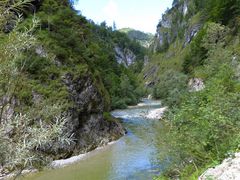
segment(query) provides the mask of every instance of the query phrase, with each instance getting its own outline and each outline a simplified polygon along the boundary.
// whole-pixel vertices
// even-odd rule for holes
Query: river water
[[[63,168],[52,170],[46,170],[36,174],[34,174],[24,178],[24,179],[39,180],[106,180],[144,180],[151,179],[159,175],[166,166],[168,161],[166,157],[165,161],[159,159],[159,157],[163,152],[167,151],[167,147],[163,140],[164,132],[165,130],[164,123],[158,120],[151,119],[147,119],[146,116],[151,110],[161,107],[160,102],[151,100],[143,100],[140,106],[132,107],[125,110],[117,110],[112,112],[113,116],[123,119],[123,124],[128,132],[126,135],[119,140],[105,147],[91,153],[88,153],[82,160],[75,164]]]

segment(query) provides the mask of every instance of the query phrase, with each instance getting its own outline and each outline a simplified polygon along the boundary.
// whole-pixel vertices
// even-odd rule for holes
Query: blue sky
[[[114,20],[118,29],[128,27],[147,32],[156,33],[156,27],[162,15],[168,7],[170,8],[173,0],[78,0],[75,4],[75,8],[81,11],[83,15],[87,17],[88,19],[92,19],[95,23],[100,23],[106,20],[108,26],[112,26]]]

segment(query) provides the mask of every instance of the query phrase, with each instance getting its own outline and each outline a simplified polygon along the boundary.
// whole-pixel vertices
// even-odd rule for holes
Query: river
[[[146,99],[138,106],[123,110],[117,110],[112,112],[113,116],[123,119],[123,124],[128,132],[126,135],[116,142],[98,150],[89,153],[79,162],[60,169],[46,170],[23,178],[25,179],[34,180],[109,180],[142,180],[151,179],[159,175],[166,166],[168,161],[166,157],[165,161],[159,159],[160,154],[167,151],[167,147],[163,140],[164,133],[165,128],[164,123],[158,120],[151,119],[147,119],[146,116],[151,110],[161,107],[160,101],[148,100]]]

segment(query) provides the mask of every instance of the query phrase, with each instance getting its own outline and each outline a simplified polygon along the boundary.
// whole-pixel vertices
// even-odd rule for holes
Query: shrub
[[[4,123],[1,124],[0,131],[1,155],[0,161],[4,168],[11,171],[16,170],[22,170],[28,167],[33,167],[37,168],[48,163],[48,158],[38,152],[38,149],[42,149],[48,144],[57,141],[63,144],[72,142],[71,136],[67,134],[63,134],[66,121],[66,119],[60,115],[58,116],[54,115],[57,108],[59,113],[60,106],[54,105],[55,106],[48,105],[41,109],[41,113],[43,110],[45,114],[37,113],[36,112],[23,115],[24,114],[17,114],[13,116]],[[50,121],[45,121],[47,120],[43,118],[47,116],[54,116],[55,118]]]
[[[240,138],[239,133],[240,123],[239,125],[240,110],[239,103],[240,99],[239,92],[239,81],[236,81],[234,67],[232,64],[232,54],[230,50],[221,47],[217,47],[209,53],[209,56],[202,68],[206,75],[205,89],[199,92],[187,93],[182,99],[182,101],[178,107],[170,111],[166,116],[171,123],[171,132],[168,139],[170,142],[173,155],[179,161],[174,161],[175,165],[173,165],[178,171],[183,173],[177,174],[183,176],[183,178],[195,172],[199,175],[200,169],[210,164],[216,164],[216,162],[220,162],[226,157],[228,153],[235,152],[239,147]]]
[[[178,105],[181,101],[181,97],[185,92],[187,89],[187,76],[182,73],[176,71],[170,70],[168,71],[167,71],[159,77],[159,82],[154,88],[153,92],[153,96],[156,98],[162,99],[164,103],[168,105],[169,106],[173,106]]]

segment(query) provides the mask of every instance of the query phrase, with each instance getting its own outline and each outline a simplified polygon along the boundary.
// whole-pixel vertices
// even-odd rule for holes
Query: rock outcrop
[[[70,98],[73,103],[72,107],[67,114],[68,114],[68,120],[66,124],[66,132],[62,135],[71,135],[73,140],[70,144],[57,142],[50,145],[44,147],[42,151],[54,157],[54,159],[66,158],[71,156],[76,155],[90,151],[98,147],[106,144],[119,138],[125,134],[125,130],[119,122],[115,119],[109,120],[104,119],[103,113],[108,110],[105,100],[102,93],[96,85],[91,76],[91,74],[87,73],[84,76],[74,77],[70,72],[63,77],[63,81],[67,88],[69,92]]]
[[[240,153],[236,153],[234,157],[232,158],[225,159],[222,163],[214,168],[211,168],[209,169],[201,175],[198,179],[201,180],[211,180],[209,179],[218,180],[239,180],[240,178]]]
[[[125,48],[123,49],[119,47],[115,47],[115,57],[118,63],[121,64],[122,64],[127,67],[131,65],[135,62],[136,58],[136,55],[129,49]]]
[[[165,112],[167,108],[165,107],[161,108],[155,109],[154,110],[150,110],[148,114],[147,113],[146,118],[151,119],[161,119],[163,117],[164,113]]]
[[[191,92],[195,92],[203,90],[205,87],[203,80],[199,78],[194,78],[190,79],[190,80],[188,84],[189,90]]]
[[[182,0],[184,1],[174,1],[173,3],[173,7],[165,12],[165,14],[163,14],[162,18],[157,27],[157,32],[153,43],[151,46],[153,52],[161,51],[165,51],[168,47],[169,45],[175,41],[177,37],[183,38],[184,35],[184,38],[183,47],[190,43],[194,36],[195,36],[202,26],[201,19],[197,14],[190,14],[189,12],[189,8],[191,5],[191,1],[187,0]]]
[[[193,24],[192,26],[188,27],[188,28],[185,33],[185,40],[184,47],[191,42],[194,37],[196,36],[202,25],[197,23],[198,24]]]

